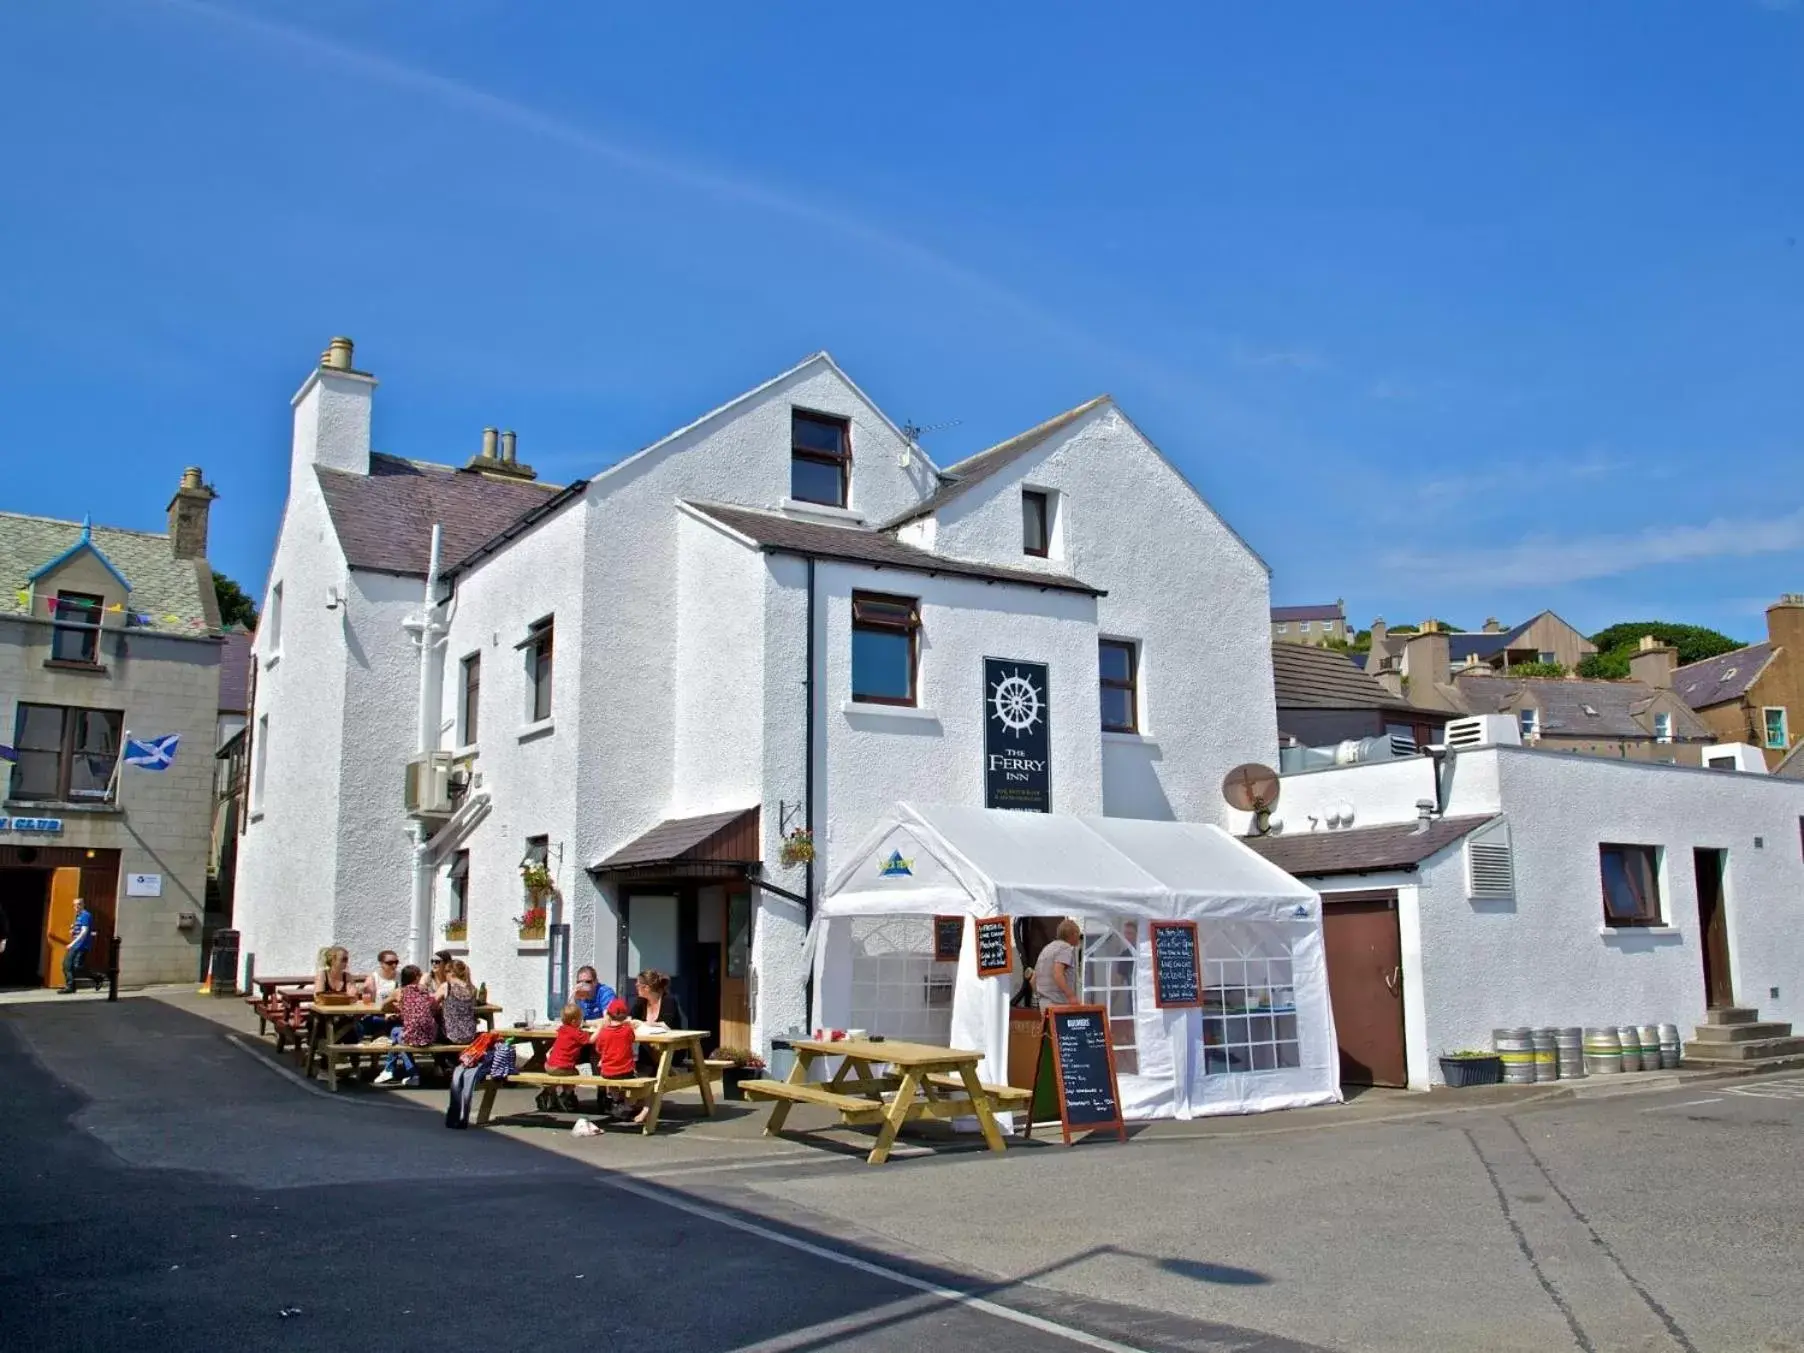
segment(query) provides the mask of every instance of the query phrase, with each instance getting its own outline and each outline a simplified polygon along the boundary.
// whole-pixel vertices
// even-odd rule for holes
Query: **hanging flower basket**
[[[542,904],[535,902],[527,907],[522,916],[515,918],[518,928],[519,938],[523,941],[544,940],[547,932],[547,910]]]
[[[813,861],[815,857],[815,849],[812,831],[805,827],[798,827],[789,832],[783,839],[780,854],[780,860],[783,867],[790,868]]]
[[[460,942],[467,938],[467,920],[460,920],[446,921],[443,927],[443,934],[447,941]]]
[[[531,905],[536,906],[555,892],[555,882],[547,866],[541,862],[526,862],[520,866],[521,877]]]

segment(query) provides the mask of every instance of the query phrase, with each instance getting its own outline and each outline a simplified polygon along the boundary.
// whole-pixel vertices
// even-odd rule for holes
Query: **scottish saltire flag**
[[[124,764],[147,770],[161,771],[169,768],[173,763],[179,741],[179,733],[161,737],[144,739],[130,738],[126,740],[123,758]]]

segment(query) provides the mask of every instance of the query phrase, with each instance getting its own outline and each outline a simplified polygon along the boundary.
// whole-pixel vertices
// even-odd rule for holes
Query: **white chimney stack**
[[[310,465],[367,476],[371,441],[371,410],[375,378],[352,368],[354,346],[349,338],[335,337],[322,354],[319,366],[307,379],[292,400],[293,414],[292,474],[297,480]]]

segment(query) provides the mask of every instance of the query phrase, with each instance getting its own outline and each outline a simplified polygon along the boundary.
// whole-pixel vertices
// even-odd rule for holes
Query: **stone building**
[[[120,981],[129,985],[193,979],[198,972],[206,890],[221,647],[217,603],[205,550],[212,491],[190,467],[169,504],[169,532],[152,533],[0,512],[0,727],[8,743],[6,796],[0,814],[0,897],[11,938],[0,960],[0,985],[58,985],[76,899],[84,899],[95,919],[96,945],[87,958],[90,969],[105,969],[114,935],[120,940]],[[124,738],[163,738],[180,736],[169,768],[145,771],[121,764]]]

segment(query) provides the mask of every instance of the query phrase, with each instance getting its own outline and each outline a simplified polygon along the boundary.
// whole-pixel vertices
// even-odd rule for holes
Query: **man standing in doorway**
[[[1080,1004],[1079,949],[1082,939],[1082,930],[1076,922],[1068,918],[1060,922],[1056,937],[1043,948],[1035,964],[1033,979],[1036,1005],[1041,1009],[1057,1006]]]
[[[65,981],[60,993],[71,994],[76,991],[76,974],[84,970],[86,954],[91,944],[93,920],[82,898],[75,901],[75,915],[69,943],[64,956],[63,969]]]

